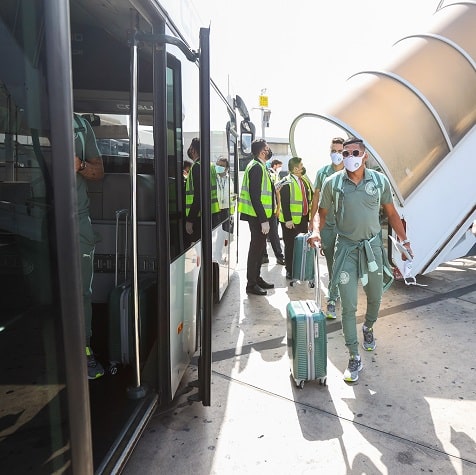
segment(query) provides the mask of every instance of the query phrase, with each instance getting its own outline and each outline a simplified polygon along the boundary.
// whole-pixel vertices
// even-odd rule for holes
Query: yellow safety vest
[[[265,211],[266,217],[271,218],[273,206],[272,187],[272,183],[264,164],[263,165],[259,160],[253,159],[248,164],[245,170],[238,206],[238,212],[244,214],[255,217],[258,217],[252,205],[249,190],[249,172],[252,167],[257,165],[262,168],[261,201]]]
[[[235,211],[236,203],[236,195],[234,192],[234,184],[231,178],[228,175],[228,182],[230,187],[228,191],[229,193],[229,204],[230,206],[229,211],[230,215],[234,215]]]
[[[301,222],[303,215],[303,197],[301,188],[298,177],[291,176],[291,180],[289,184],[290,188],[290,211],[293,224],[298,224]],[[310,213],[311,199],[310,192],[310,188],[304,185],[307,194],[308,206],[308,210]],[[279,215],[279,222],[285,222],[284,215],[281,208]],[[306,178],[302,178],[303,182],[310,183]]]
[[[193,202],[194,196],[194,192],[193,175],[192,170],[195,165],[201,161],[197,160],[192,166],[189,171],[187,178],[185,190],[186,192],[185,200],[186,208],[186,216],[188,216]],[[217,176],[214,163],[210,165],[211,187],[211,213],[218,213],[220,210],[218,201],[217,190]],[[198,217],[202,214],[199,212]]]

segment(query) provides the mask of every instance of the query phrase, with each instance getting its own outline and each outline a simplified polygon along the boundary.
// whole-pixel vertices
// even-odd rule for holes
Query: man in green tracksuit
[[[92,332],[91,326],[92,322],[92,305],[91,301],[94,264],[94,254],[96,241],[89,214],[89,200],[87,190],[87,180],[101,180],[104,175],[104,171],[102,159],[93,130],[88,121],[78,115],[74,115],[74,142],[75,150],[74,165],[76,173],[78,214],[79,220],[82,284],[83,298],[85,319],[86,339],[85,343],[88,368],[88,379],[95,379],[103,376],[104,370],[102,366],[95,358],[90,343]]]
[[[361,280],[367,299],[367,310],[363,327],[363,348],[367,351],[373,351],[376,346],[373,330],[379,311],[384,285],[384,275],[388,264],[382,242],[379,215],[380,205],[384,209],[390,225],[409,253],[413,255],[403,224],[394,206],[389,181],[383,174],[366,168],[365,164],[368,158],[365,145],[361,139],[351,138],[344,142],[343,159],[345,169],[331,176],[324,182],[319,203],[319,229],[323,229],[328,211],[335,210],[337,236],[335,249],[332,282],[338,284],[342,305],[342,321],[345,343],[350,355],[348,366],[344,373],[344,381],[356,381],[362,368],[361,358],[359,354],[356,320],[358,280]],[[313,231],[310,242],[320,241],[319,231]],[[391,272],[387,277],[391,282]]]
[[[332,319],[336,319],[336,302],[339,297],[338,286],[331,286],[332,276],[332,269],[334,257],[334,250],[336,238],[335,219],[333,210],[329,210],[326,216],[326,221],[321,233],[321,250],[326,260],[329,278],[327,308],[326,317]],[[331,163],[318,170],[314,184],[314,191],[311,209],[311,223],[310,230],[319,226],[318,213],[317,213],[320,194],[323,183],[327,177],[344,168],[342,155],[344,139],[340,137],[336,137],[331,140],[330,153]],[[317,217],[316,224],[313,220]]]

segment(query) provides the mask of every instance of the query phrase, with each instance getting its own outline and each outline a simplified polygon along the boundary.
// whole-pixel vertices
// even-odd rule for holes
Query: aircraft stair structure
[[[315,128],[324,120],[338,127],[344,136],[355,136],[363,139],[367,146],[371,161],[387,175],[393,189],[395,205],[405,223],[415,256],[412,265],[412,275],[427,274],[443,263],[463,256],[476,254],[476,238],[471,229],[476,219],[476,43],[474,33],[476,26],[476,2],[456,2],[441,7],[441,3],[432,18],[428,31],[403,38],[392,46],[390,62],[382,69],[361,71],[350,77],[347,83],[348,88],[339,101],[322,114],[306,113],[299,116],[293,121],[290,131],[290,142],[293,155],[299,155],[299,144],[294,139],[301,118],[315,118]],[[397,250],[389,245],[390,259],[403,273],[405,267]]]

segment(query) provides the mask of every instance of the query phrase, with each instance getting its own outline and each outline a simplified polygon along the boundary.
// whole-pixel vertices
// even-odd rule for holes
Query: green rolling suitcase
[[[287,346],[291,369],[291,373],[297,387],[304,388],[304,381],[318,380],[320,384],[326,384],[327,377],[327,344],[326,317],[321,308],[318,259],[318,255],[316,251],[312,260],[314,269],[313,275],[315,275],[318,283],[315,287],[315,301],[309,300],[290,301],[287,305],[286,311],[287,319]]]
[[[132,308],[133,302],[130,281],[126,281],[113,289],[109,299],[109,360],[113,368],[116,364],[129,365],[135,361],[134,335],[135,331]],[[156,280],[152,278],[144,278],[139,280],[139,316],[138,320],[139,326],[138,332],[139,336],[139,349],[141,362],[145,361],[155,339],[157,327],[156,316],[157,301],[156,292]]]
[[[310,235],[309,233],[300,233],[294,238],[294,244],[292,270],[292,280],[290,284],[292,286],[297,281],[303,282],[304,281],[308,281],[310,286],[314,288],[314,278],[315,274],[314,263],[316,255],[316,249],[311,247],[307,242],[307,240]]]
[[[113,375],[117,370],[118,365],[132,365],[135,361],[135,327],[133,307],[133,296],[131,279],[127,279],[127,264],[124,265],[124,283],[118,284],[119,270],[119,222],[122,216],[125,222],[124,251],[125,264],[127,262],[128,210],[124,209],[116,212],[115,287],[110,292],[108,304],[108,350],[110,365],[110,371]],[[139,354],[141,364],[145,361],[152,347],[157,335],[157,282],[154,276],[143,275],[139,277],[138,284],[139,313],[138,320]]]
[[[288,355],[290,360],[292,376],[297,387],[303,388],[305,381],[317,380],[322,384],[326,384],[327,366],[327,348],[326,317],[313,300],[290,301],[287,306],[287,339]]]

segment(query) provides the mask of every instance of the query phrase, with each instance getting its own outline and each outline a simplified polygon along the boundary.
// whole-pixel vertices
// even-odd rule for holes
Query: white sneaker
[[[343,377],[344,380],[350,382],[354,382],[358,380],[359,376],[359,371],[361,371],[363,367],[360,355],[351,355],[350,360],[349,358],[348,366],[345,371]]]

